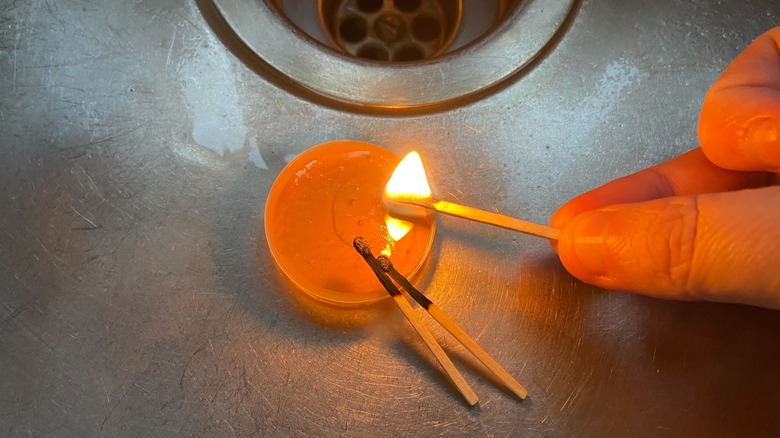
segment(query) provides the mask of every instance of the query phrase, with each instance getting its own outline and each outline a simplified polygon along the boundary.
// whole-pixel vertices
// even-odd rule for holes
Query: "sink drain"
[[[281,86],[316,101],[360,111],[437,110],[471,101],[487,94],[512,77],[531,62],[560,30],[573,10],[574,0],[324,0],[305,2],[298,0],[210,0],[235,34],[262,62],[259,70]]]
[[[318,8],[322,27],[330,41],[347,54],[368,60],[402,62],[416,61],[435,56],[443,52],[452,42],[458,30],[461,20],[462,0],[319,0]]]

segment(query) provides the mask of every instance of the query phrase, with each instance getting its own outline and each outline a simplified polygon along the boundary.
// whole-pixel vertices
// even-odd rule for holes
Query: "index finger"
[[[612,205],[641,202],[672,196],[683,196],[717,192],[725,192],[768,185],[775,181],[775,175],[770,173],[756,172],[737,172],[723,169],[711,163],[704,155],[701,149],[697,148],[666,162],[607,183],[602,186],[580,195],[560,207],[551,218],[550,227],[563,228],[576,216],[587,211]]]
[[[705,97],[699,121],[699,138],[701,146],[707,158],[720,167],[732,170],[767,171],[780,172],[780,26],[758,37],[733,61],[711,88]]]

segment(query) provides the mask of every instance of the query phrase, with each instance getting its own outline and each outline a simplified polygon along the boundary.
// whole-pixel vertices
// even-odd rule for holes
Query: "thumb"
[[[561,232],[558,247],[562,263],[572,274],[582,280],[605,288],[627,290],[661,298],[734,302],[780,309],[780,206],[780,186],[693,196],[663,198],[641,203],[617,205],[587,212],[575,217]]]
[[[762,35],[747,47],[729,66],[708,92],[704,100],[699,121],[699,137],[702,149],[711,162],[725,169],[780,172],[780,26]]]

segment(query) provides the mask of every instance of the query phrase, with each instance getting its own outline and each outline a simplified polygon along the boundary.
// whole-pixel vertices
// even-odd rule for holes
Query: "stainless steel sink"
[[[290,157],[318,143],[339,138],[366,140],[400,154],[414,148],[424,155],[434,189],[450,200],[543,223],[568,198],[608,180],[659,162],[697,145],[696,122],[702,96],[721,71],[753,38],[780,22],[780,4],[775,0],[732,2],[711,0],[583,1],[522,0],[489,26],[470,25],[469,1],[464,0],[460,30],[471,29],[472,36],[417,61],[377,61],[353,56],[315,34],[320,27],[315,2],[279,3],[233,0],[56,1],[4,2],[0,45],[0,435],[7,436],[774,436],[780,434],[779,313],[741,306],[660,301],[586,286],[567,275],[546,241],[443,217],[419,286],[529,390],[529,399],[519,403],[442,330],[433,331],[481,399],[478,408],[467,408],[392,303],[350,311],[325,307],[301,297],[275,268],[263,235],[263,207],[271,183]]]

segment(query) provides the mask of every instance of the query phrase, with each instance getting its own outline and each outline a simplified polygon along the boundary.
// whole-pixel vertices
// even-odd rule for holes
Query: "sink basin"
[[[367,60],[343,51],[323,30],[316,1],[210,0],[6,1],[0,36],[0,436],[156,437],[183,436],[315,436],[374,437],[433,436],[597,436],[778,436],[780,432],[780,318],[776,311],[726,304],[664,301],[588,286],[568,274],[546,240],[439,215],[430,253],[413,282],[529,391],[522,403],[497,383],[486,369],[420,310],[416,309],[481,401],[470,409],[390,299],[356,309],[333,308],[299,293],[276,265],[265,235],[264,208],[273,184],[285,167],[312,146],[337,139],[364,140],[400,157],[413,148],[421,153],[434,194],[449,201],[545,224],[560,205],[583,191],[671,158],[697,146],[696,124],[703,96],[730,61],[756,37],[780,22],[780,1],[660,0],[521,1],[496,20],[499,3],[464,0],[455,38],[424,60],[396,61]],[[468,10],[485,4],[482,19]]]

